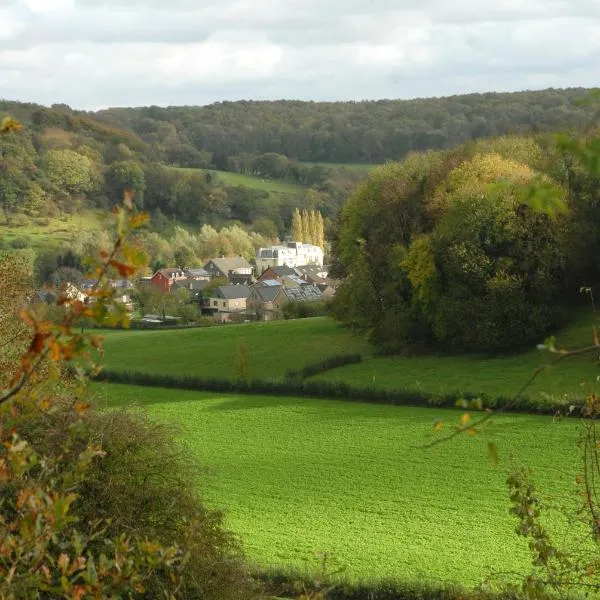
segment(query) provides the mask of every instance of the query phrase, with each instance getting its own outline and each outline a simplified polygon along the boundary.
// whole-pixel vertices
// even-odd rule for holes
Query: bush
[[[29,241],[27,238],[21,237],[17,237],[13,239],[12,239],[10,243],[10,246],[15,249],[23,249],[29,247]]]
[[[72,507],[72,515],[79,519],[79,529],[91,531],[99,520],[106,521],[103,537],[116,536],[127,530],[129,538],[154,540],[166,546],[177,545],[190,556],[179,572],[181,586],[178,592],[166,569],[152,569],[145,583],[147,597],[158,598],[170,593],[183,598],[242,599],[255,597],[255,585],[243,566],[241,550],[237,539],[226,530],[220,513],[206,508],[197,496],[199,473],[189,456],[174,440],[172,431],[151,421],[141,413],[121,411],[99,412],[91,409],[82,418],[66,403],[50,413],[40,413],[18,423],[22,438],[45,457],[60,456],[64,466],[74,465],[83,451],[91,445],[100,445],[106,454],[101,460],[93,463],[78,491],[78,497]]]
[[[290,370],[286,371],[285,376],[288,379],[303,379],[346,365],[359,363],[362,359],[361,355],[355,354],[351,354],[347,355],[338,355],[329,357],[320,362],[308,365],[299,370]]]

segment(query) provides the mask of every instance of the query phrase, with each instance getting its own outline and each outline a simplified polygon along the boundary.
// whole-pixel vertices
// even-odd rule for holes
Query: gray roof
[[[185,273],[189,275],[191,277],[209,277],[209,274],[205,269],[201,268],[193,268],[191,269],[185,269]]]
[[[322,298],[321,290],[315,285],[305,285],[298,288],[284,288],[283,291],[289,301],[303,302],[308,301],[318,300]]]
[[[220,286],[215,289],[217,296],[227,300],[244,298],[248,298],[251,293],[251,288],[246,285],[229,285],[225,286]]]
[[[275,273],[279,277],[290,275],[297,275],[297,271],[294,268],[284,265],[280,266],[272,266],[267,269],[271,272]]]
[[[252,265],[242,257],[237,256],[235,257],[215,258],[211,259],[204,265],[205,270],[209,263],[213,263],[220,271],[226,275],[231,271],[241,268],[252,268]]]
[[[187,278],[176,281],[172,286],[174,289],[183,288],[194,291],[200,291],[204,289],[210,282],[206,280],[199,280],[191,278]]]
[[[256,286],[253,288],[257,296],[264,302],[272,302],[275,298],[279,292],[281,285],[276,286]]]

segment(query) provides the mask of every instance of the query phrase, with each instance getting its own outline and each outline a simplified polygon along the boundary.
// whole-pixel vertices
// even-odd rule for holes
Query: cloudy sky
[[[600,85],[600,0],[0,0],[0,97],[48,104],[63,102],[75,108],[94,109],[108,106],[205,104],[221,100],[290,98],[322,100],[405,98],[475,92]]]

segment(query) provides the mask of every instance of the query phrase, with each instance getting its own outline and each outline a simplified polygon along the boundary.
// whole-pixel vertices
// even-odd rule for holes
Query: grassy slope
[[[28,246],[37,249],[67,245],[73,241],[77,234],[83,231],[89,231],[102,229],[108,213],[101,211],[84,210],[79,213],[60,218],[53,218],[36,224],[33,218],[31,223],[25,226],[14,226],[0,225],[0,238],[8,245],[14,238],[25,238],[28,242]]]
[[[515,520],[509,515],[505,480],[511,453],[518,462],[533,465],[542,495],[562,492],[571,485],[576,462],[577,423],[573,420],[555,422],[545,417],[505,415],[495,418],[487,433],[474,438],[460,438],[431,450],[422,449],[438,416],[454,424],[460,414],[456,411],[395,407],[289,398],[264,398],[253,396],[220,396],[175,390],[94,384],[99,395],[112,405],[142,404],[154,417],[177,424],[187,445],[209,472],[203,483],[203,494],[212,505],[226,507],[229,525],[242,536],[249,558],[264,567],[278,566],[315,569],[317,552],[329,552],[348,578],[423,579],[477,584],[492,571],[524,571],[529,564],[525,541],[514,535]],[[486,440],[493,439],[499,450],[499,464],[494,470],[486,454]]]
[[[513,396],[535,369],[549,361],[549,355],[536,350],[514,355],[495,358],[468,356],[371,357],[372,351],[361,337],[353,334],[326,318],[246,324],[203,329],[160,331],[136,331],[108,332],[106,345],[109,368],[216,377],[232,377],[237,341],[246,341],[250,349],[250,376],[265,378],[281,376],[288,368],[297,368],[335,354],[346,353],[361,353],[366,359],[363,363],[336,369],[317,377],[329,380],[338,380],[357,385],[424,390],[433,394],[454,391],[484,393],[494,396]],[[570,359],[542,373],[528,391],[528,395],[542,398],[547,395],[560,396],[566,403],[570,397],[597,388],[596,376],[600,374],[592,355]],[[591,318],[585,313],[558,335],[558,341],[566,347],[586,346],[591,338]]]
[[[445,356],[383,357],[370,358],[362,363],[337,369],[315,377],[332,381],[339,380],[356,385],[373,385],[378,387],[423,390],[434,394],[452,391],[483,393],[493,396],[514,396],[536,368],[547,363],[554,358],[548,353],[532,349],[526,352],[492,358],[483,356]],[[529,396],[541,399],[550,397],[567,403],[583,394],[600,389],[597,379],[600,373],[597,363],[597,353],[571,358],[543,371],[525,393]],[[589,310],[577,314],[573,323],[557,333],[558,348],[573,348],[586,346],[591,344],[593,318]]]
[[[236,352],[239,343],[245,342],[249,349],[249,376],[256,378],[270,378],[282,376],[287,369],[298,368],[332,355],[350,352],[365,352],[369,350],[365,342],[359,337],[344,329],[333,321],[325,318],[254,323],[195,329],[160,331],[112,331],[107,333],[105,343],[108,368],[174,374],[180,374],[226,378],[233,377]]]
[[[270,180],[252,176],[241,174],[215,170],[210,170],[215,176],[227,186],[243,186],[268,192],[271,196],[282,197],[298,194],[305,191],[305,187],[295,183],[277,180]],[[203,173],[207,171],[204,169],[197,169],[177,168],[177,170],[186,171],[197,171]]]

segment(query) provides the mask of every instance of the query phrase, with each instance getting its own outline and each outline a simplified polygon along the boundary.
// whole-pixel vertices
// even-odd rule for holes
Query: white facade
[[[322,248],[315,245],[298,242],[289,242],[287,245],[273,246],[265,248],[261,248],[257,251],[256,260],[257,271],[261,273],[269,267],[276,266],[282,266],[297,267],[311,264],[323,266],[323,258],[324,254]]]

